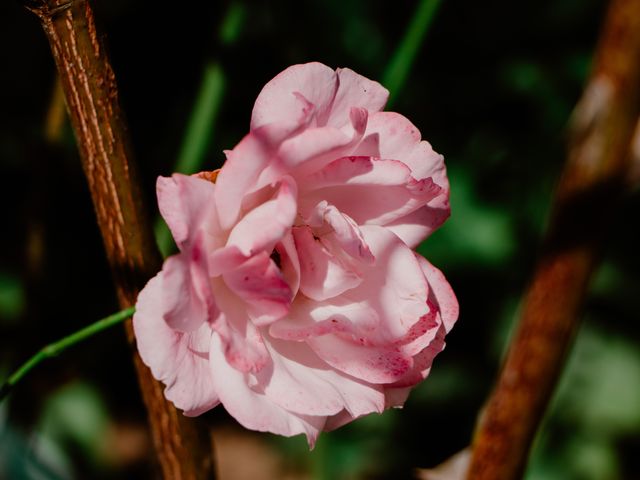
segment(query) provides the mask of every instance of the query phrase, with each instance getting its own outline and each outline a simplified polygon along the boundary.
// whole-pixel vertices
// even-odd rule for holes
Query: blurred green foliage
[[[255,0],[199,3],[152,8],[141,2],[95,0],[96,12],[107,36],[149,204],[153,206],[155,177],[176,171],[213,170],[223,163],[222,150],[233,147],[246,132],[253,100],[266,81],[290,64],[318,60],[336,67],[347,66],[394,88],[394,108],[412,120],[447,162],[451,186],[452,217],[418,250],[445,272],[460,300],[461,316],[429,378],[414,391],[404,409],[370,416],[323,436],[310,454],[303,439],[260,435],[281,457],[287,470],[319,479],[411,479],[413,468],[435,466],[468,445],[478,413],[491,387],[516,317],[521,295],[531,274],[555,183],[563,163],[566,125],[586,77],[605,6],[602,0],[571,0],[460,2],[337,0],[301,2]],[[118,309],[73,141],[67,130],[57,145],[46,144],[41,131],[55,74],[50,54],[36,19],[13,2],[1,4],[0,54],[7,73],[0,78],[0,171],[4,226],[0,268],[0,370],[7,371],[43,345],[68,332]],[[616,216],[604,259],[585,308],[585,319],[532,455],[527,480],[601,480],[633,478],[640,469],[640,330],[636,297],[640,288],[637,217],[640,201],[637,189]],[[144,417],[123,334],[114,330],[46,365],[0,406],[0,478],[153,478],[147,457],[116,466],[105,463],[105,431],[124,422],[142,424]],[[215,426],[236,425],[220,408],[206,416]]]

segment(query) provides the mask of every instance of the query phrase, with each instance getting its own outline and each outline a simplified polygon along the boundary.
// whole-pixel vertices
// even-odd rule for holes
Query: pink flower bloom
[[[214,184],[202,175],[158,178],[157,190],[160,209],[181,251],[170,259],[139,295],[134,324],[140,354],[156,378],[166,384],[165,396],[188,415],[197,415],[221,403],[244,427],[288,436],[304,433],[312,446],[321,430],[331,430],[363,415],[402,405],[411,389],[428,375],[434,356],[444,348],[444,337],[458,317],[458,302],[441,272],[411,250],[443,223],[449,214],[449,188],[442,156],[434,152],[413,124],[397,113],[382,112],[388,93],[381,85],[344,68],[334,71],[319,62],[289,67],[266,85],[255,102],[249,134],[231,151]]]

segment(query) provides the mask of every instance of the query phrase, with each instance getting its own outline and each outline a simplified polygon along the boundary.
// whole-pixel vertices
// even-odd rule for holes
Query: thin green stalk
[[[188,123],[186,127],[178,159],[172,171],[189,175],[201,170],[208,149],[211,144],[217,118],[223,102],[226,88],[226,79],[224,71],[219,61],[211,60],[205,66],[199,91],[196,97]],[[245,4],[241,1],[232,1],[229,6],[219,28],[218,35],[218,41],[221,46],[229,46],[236,42],[240,36],[244,25],[247,11]],[[170,231],[163,220],[159,218],[155,222],[154,229],[157,243],[162,255],[166,257],[174,252],[175,246]]]
[[[43,361],[49,358],[56,356],[71,346],[76,344],[131,317],[135,311],[135,307],[130,307],[121,311],[111,315],[96,322],[57,341],[46,346],[29,359],[12,374],[8,378],[4,384],[0,387],[0,401],[2,401],[10,392],[13,387],[21,380],[34,368]]]
[[[204,70],[201,85],[186,129],[184,138],[175,168],[177,172],[188,174],[196,172],[200,167],[212,138],[216,118],[222,102],[225,88],[225,77],[222,68],[218,62],[213,61],[207,63]]]
[[[406,82],[411,68],[414,62],[420,47],[429,28],[441,3],[441,0],[421,0],[413,17],[400,44],[396,50],[383,75],[383,84],[390,90],[390,97],[387,105],[390,106],[394,103],[396,97]]]
[[[207,150],[211,142],[216,119],[224,96],[225,86],[225,78],[223,70],[218,62],[209,62],[205,67],[202,82],[186,129],[184,138],[174,171],[185,174],[192,174],[199,170],[206,155]],[[158,218],[155,223],[154,228],[158,245],[161,252],[165,257],[170,254],[174,246],[170,232],[162,219]]]

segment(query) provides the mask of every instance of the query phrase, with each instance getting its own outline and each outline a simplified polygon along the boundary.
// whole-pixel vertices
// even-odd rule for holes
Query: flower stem
[[[68,348],[98,333],[124,321],[132,316],[135,311],[135,307],[130,307],[104,318],[44,347],[37,353],[30,358],[15,371],[0,388],[0,401],[2,401],[10,392],[13,387],[21,380],[34,368],[46,359],[56,356]]]
[[[405,83],[423,40],[440,6],[441,0],[421,0],[416,10],[401,42],[395,51],[384,73],[382,82],[384,86],[388,88],[390,92],[390,96],[387,105],[387,109],[392,105]]]
[[[227,78],[221,60],[213,58],[207,62],[204,69],[200,86],[186,127],[177,161],[173,169],[174,172],[190,175],[195,173],[202,169],[213,138],[217,119],[220,113],[225,97],[227,89]],[[231,1],[219,27],[218,40],[221,48],[228,47],[237,42],[244,26],[247,9],[243,1]],[[161,253],[165,257],[171,255],[176,249],[170,230],[162,218],[158,217],[155,222],[154,229],[156,240]]]
[[[185,174],[193,174],[200,169],[206,155],[207,149],[211,142],[216,119],[220,110],[224,96],[226,84],[224,72],[219,62],[212,61],[207,64],[204,71],[201,85],[186,130],[180,153],[174,171]],[[166,257],[176,248],[169,230],[162,218],[157,217],[154,227],[157,243],[162,254]]]

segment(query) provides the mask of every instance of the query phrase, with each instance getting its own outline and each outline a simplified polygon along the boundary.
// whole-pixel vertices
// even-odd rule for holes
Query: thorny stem
[[[30,358],[15,371],[0,388],[0,403],[9,394],[14,386],[26,376],[29,372],[46,359],[54,357],[58,355],[68,348],[92,336],[124,321],[131,317],[135,311],[135,307],[131,307],[115,313],[81,329],[63,338],[44,347],[37,353]]]
[[[612,0],[596,54],[593,70],[583,96],[574,113],[567,163],[558,187],[542,254],[524,301],[520,320],[496,386],[480,419],[473,445],[473,455],[468,476],[472,480],[512,480],[522,478],[531,444],[552,393],[579,322],[580,312],[590,279],[599,261],[605,234],[610,228],[613,215],[628,189],[632,154],[632,140],[640,111],[640,0]]]

